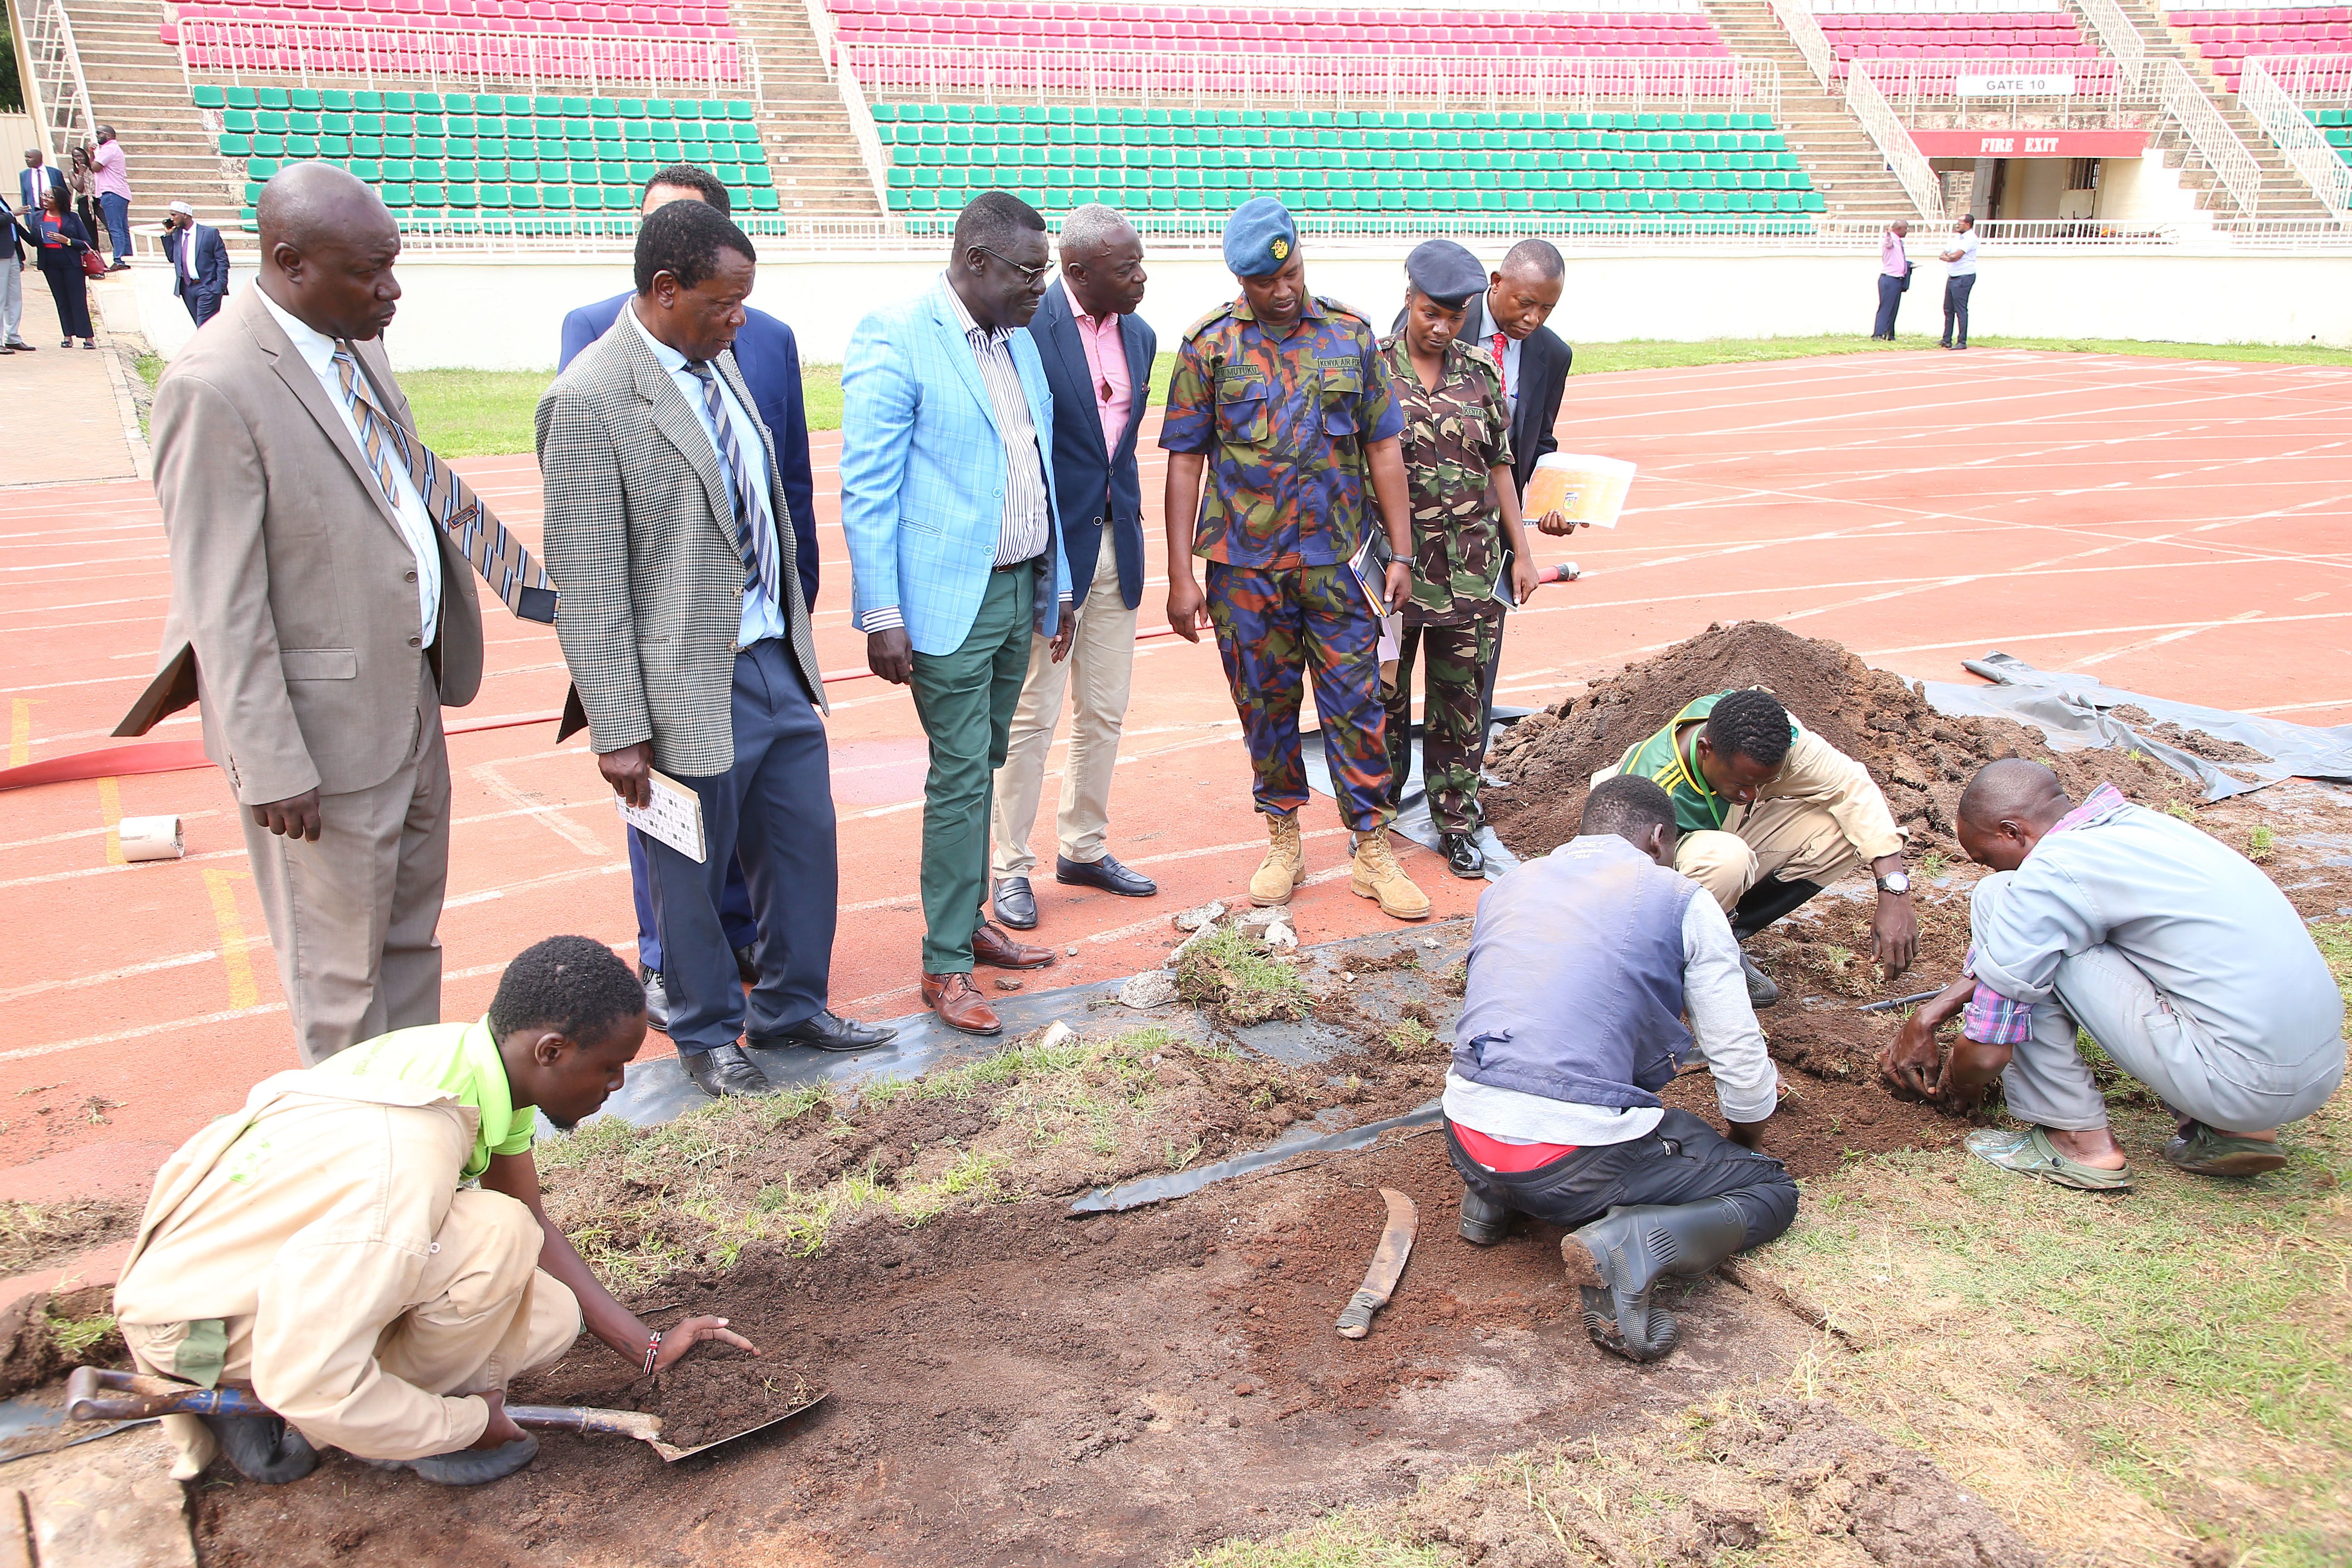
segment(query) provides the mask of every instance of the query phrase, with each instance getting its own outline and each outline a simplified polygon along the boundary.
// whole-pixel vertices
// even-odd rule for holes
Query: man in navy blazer
[[[26,149],[24,155],[26,167],[19,173],[17,208],[30,221],[37,221],[41,212],[48,189],[66,189],[68,183],[62,173],[53,166],[46,164],[45,154],[40,149]]]
[[[797,569],[804,603],[814,610],[820,580],[813,493],[813,474],[796,342],[791,328],[770,314],[749,307],[732,345],[737,366],[752,395],[756,415],[771,433],[795,545]],[[643,839],[631,828],[627,839],[638,934],[639,970],[646,986],[648,1018],[654,1028],[667,1029],[668,1006]],[[727,188],[705,168],[681,163],[660,168],[649,178],[642,195],[640,218],[674,200],[700,200],[729,216],[731,205]],[[757,982],[751,961],[758,933],[746,878],[739,863],[729,873],[722,900],[722,924],[747,984]],[[614,324],[634,289],[568,312],[562,323],[558,374]]]
[[[174,294],[181,299],[195,325],[200,328],[219,311],[229,285],[229,260],[218,229],[196,223],[193,207],[187,202],[175,200],[169,205],[162,249],[173,271]]]
[[[1088,204],[1067,215],[1060,237],[1061,279],[1046,290],[1028,328],[1055,399],[1051,455],[1061,537],[1076,605],[1076,628],[1066,660],[1053,658],[1050,638],[1034,637],[1004,762],[994,775],[992,826],[992,910],[1003,925],[1026,931],[1039,921],[1029,874],[1036,861],[1028,845],[1066,689],[1072,696],[1073,725],[1057,814],[1056,881],[1136,898],[1157,894],[1157,884],[1120,865],[1106,847],[1109,798],[1130,682],[1136,626],[1145,566],[1137,444],[1148,401],[1157,334],[1136,312],[1147,286],[1141,238],[1128,220],[1108,206]]]

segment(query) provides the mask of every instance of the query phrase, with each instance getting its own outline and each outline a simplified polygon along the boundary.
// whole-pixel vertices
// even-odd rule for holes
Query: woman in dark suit
[[[68,192],[51,186],[34,230],[39,245],[38,264],[55,302],[64,337],[61,347],[70,347],[75,337],[82,339],[85,349],[96,350],[81,256],[94,248],[89,231],[70,209]]]

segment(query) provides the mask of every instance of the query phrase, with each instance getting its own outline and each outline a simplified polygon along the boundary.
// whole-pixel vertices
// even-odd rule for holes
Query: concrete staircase
[[[730,16],[756,54],[765,101],[758,119],[783,216],[877,217],[882,215],[836,86],[828,79],[803,0],[733,0]]]
[[[2265,220],[2325,219],[2332,216],[2294,172],[2259,125],[2208,67],[2200,53],[2168,26],[2160,10],[2143,0],[2116,0],[2117,6],[2140,34],[2151,60],[2171,58],[2182,60],[2231,128],[2255,158],[2263,175],[2255,217]],[[2221,217],[2238,216],[2233,201],[2212,171],[2205,166],[2185,136],[2167,121],[2155,142],[2167,152],[2168,165],[2178,161],[2184,185],[2200,191],[2202,206]]]
[[[240,228],[241,192],[233,190],[215,141],[191,100],[175,50],[157,37],[162,16],[158,0],[65,0],[98,123],[112,125],[124,150],[132,193],[132,225],[161,224],[169,201],[187,200],[205,223],[217,226],[232,248],[250,243]]]
[[[1919,216],[1874,144],[1845,108],[1842,96],[1823,89],[1764,0],[1701,0],[1733,56],[1769,58],[1779,66],[1781,91],[1780,122],[1789,144],[1825,201],[1827,218],[1877,225]]]

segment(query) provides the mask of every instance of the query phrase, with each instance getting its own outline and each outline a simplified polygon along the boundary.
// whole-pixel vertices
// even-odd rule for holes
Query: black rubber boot
[[[540,1447],[536,1438],[526,1433],[522,1437],[494,1449],[464,1449],[404,1462],[408,1468],[428,1479],[446,1486],[475,1486],[500,1479],[526,1467],[536,1455]]]
[[[1504,1239],[1514,1210],[1465,1187],[1461,1205],[1459,1233],[1465,1241],[1481,1247],[1496,1245]]]
[[[1747,1237],[1747,1223],[1738,1204],[1727,1196],[1690,1204],[1619,1206],[1563,1238],[1560,1249],[1570,1279],[1580,1287],[1587,1333],[1603,1349],[1640,1363],[1660,1360],[1675,1347],[1679,1327],[1673,1314],[1650,1308],[1651,1289],[1662,1275],[1702,1275],[1738,1251]]]
[[[248,1479],[266,1485],[283,1485],[301,1479],[314,1470],[320,1457],[303,1435],[275,1415],[219,1416],[198,1416],[214,1435],[223,1452],[238,1473]]]
[[[1785,881],[1769,876],[1760,879],[1743,895],[1730,915],[1730,923],[1736,939],[1742,942],[1805,904],[1822,890],[1820,884],[1801,880]]]

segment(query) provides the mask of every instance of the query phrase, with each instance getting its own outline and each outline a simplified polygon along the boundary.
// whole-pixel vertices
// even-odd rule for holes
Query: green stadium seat
[[[249,110],[257,107],[258,98],[255,89],[234,85],[224,89],[224,101],[226,108]]]
[[[780,205],[778,195],[772,188],[758,188],[751,193],[751,205],[755,211],[773,213],[779,210]]]
[[[219,138],[218,145],[219,154],[224,157],[248,157],[251,152],[251,144],[248,136],[225,133]]]
[[[404,184],[387,184],[377,186],[379,195],[387,206],[394,208],[405,207],[413,205],[413,194],[410,186]]]

